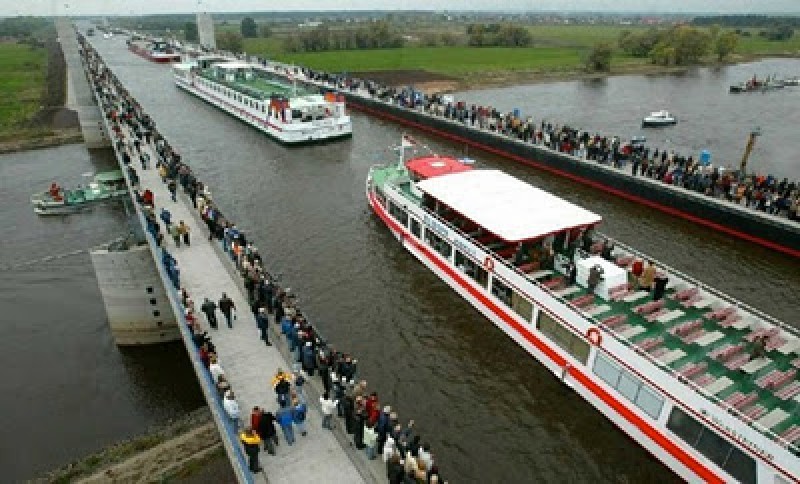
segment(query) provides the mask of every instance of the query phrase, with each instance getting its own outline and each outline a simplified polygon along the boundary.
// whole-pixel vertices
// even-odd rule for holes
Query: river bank
[[[85,483],[116,482],[175,482],[189,479],[193,482],[234,482],[235,480],[210,413],[207,407],[203,407],[156,428],[140,436],[114,444],[100,451],[77,460],[32,481],[54,483],[81,482]]]
[[[436,92],[444,93],[473,90],[509,87],[567,81],[595,81],[613,77],[633,75],[655,76],[682,75],[698,68],[723,68],[773,58],[800,58],[800,53],[787,52],[783,54],[736,54],[724,61],[711,60],[688,66],[664,66],[650,63],[645,59],[620,63],[612,61],[611,72],[588,72],[581,67],[564,66],[559,68],[537,69],[509,69],[464,73],[460,75],[450,75],[419,69],[399,69],[352,72],[353,76],[372,80],[389,86],[402,87],[412,85],[417,89],[430,94]]]
[[[66,64],[60,43],[53,37],[46,41],[43,49],[31,47],[27,45],[7,43],[3,45],[2,53],[5,60],[4,75],[16,81],[9,84],[2,94],[8,99],[16,99],[4,114],[4,118],[0,124],[0,154],[50,147],[83,142],[77,112],[65,107],[67,100],[67,83]]]
[[[83,142],[83,136],[79,128],[67,128],[69,129],[49,130],[24,130],[16,132],[8,136],[3,136],[4,140],[0,138],[0,154],[4,154],[22,151],[33,150]]]

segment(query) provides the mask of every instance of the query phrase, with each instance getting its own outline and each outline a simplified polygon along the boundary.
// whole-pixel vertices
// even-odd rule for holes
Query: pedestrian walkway
[[[274,411],[278,408],[270,381],[277,368],[291,369],[291,364],[283,358],[278,349],[266,346],[259,338],[259,332],[248,304],[215,248],[207,239],[207,230],[192,213],[191,203],[181,194],[176,202],[172,202],[167,186],[162,182],[155,167],[146,170],[138,169],[141,190],[149,189],[153,192],[157,213],[162,206],[171,212],[173,221],[184,221],[190,228],[191,245],[176,248],[171,238],[165,238],[164,245],[178,262],[181,273],[181,284],[199,305],[206,296],[216,302],[224,292],[233,300],[238,310],[232,329],[227,328],[224,317],[219,318],[219,329],[212,331],[202,313],[198,313],[198,321],[213,339],[220,362],[239,402],[243,418],[248,418],[254,405],[268,411]],[[349,483],[364,482],[364,479],[331,433],[322,429],[320,412],[308,413],[308,436],[298,436],[295,444],[290,447],[283,440],[277,448],[275,457],[262,452],[260,458],[266,479],[271,483],[295,483],[304,482]],[[154,161],[159,157],[149,144],[143,144],[142,148]],[[133,135],[125,128],[127,137]],[[309,405],[314,408],[314,401],[309,401]]]

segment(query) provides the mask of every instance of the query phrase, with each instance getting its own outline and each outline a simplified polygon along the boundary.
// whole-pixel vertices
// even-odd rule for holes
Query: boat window
[[[615,389],[622,395],[654,419],[658,418],[664,403],[664,399],[646,385],[637,377],[628,371],[623,369],[608,358],[602,354],[598,354],[594,361],[593,372],[610,386]]]
[[[301,111],[297,109],[292,109],[292,119],[302,119],[303,115],[302,111]]]
[[[392,216],[406,228],[408,224],[408,216],[407,212],[399,207],[395,203],[391,202],[389,204],[389,211]]]
[[[512,290],[506,285],[497,278],[498,277],[492,276],[492,282],[491,293],[505,304],[510,307],[511,305],[511,294]]]
[[[411,221],[411,230],[412,234],[418,238],[421,238],[421,229],[420,224],[416,219],[412,218]]]
[[[457,268],[468,275],[479,284],[485,288],[487,287],[488,279],[488,272],[484,269],[482,265],[468,258],[460,251],[456,250],[455,255],[455,263]]]
[[[548,314],[541,310],[538,311],[537,328],[547,337],[578,360],[584,364],[587,362],[589,353],[589,343],[582,338],[573,333]]]
[[[449,259],[452,253],[452,249],[451,245],[435,233],[429,229],[425,229],[425,239],[428,244],[429,245],[442,256]]]
[[[501,300],[517,314],[527,321],[531,321],[533,305],[524,298],[518,293],[500,281],[497,277],[492,277],[492,293]]]
[[[511,294],[511,306],[514,311],[526,321],[531,321],[532,317],[533,307],[532,303],[523,297],[518,293],[512,289]]]
[[[756,464],[754,459],[679,408],[674,407],[667,422],[667,428],[680,438],[693,447],[737,480],[746,484],[754,484],[756,480]]]

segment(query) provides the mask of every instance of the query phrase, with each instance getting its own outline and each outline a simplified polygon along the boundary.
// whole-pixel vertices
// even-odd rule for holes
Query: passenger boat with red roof
[[[800,477],[800,331],[595,231],[602,217],[498,170],[476,169],[456,158],[431,154],[405,160],[404,152],[413,144],[404,138],[399,162],[370,168],[366,183],[368,203],[404,247],[536,359],[679,476],[691,482],[796,483]]]

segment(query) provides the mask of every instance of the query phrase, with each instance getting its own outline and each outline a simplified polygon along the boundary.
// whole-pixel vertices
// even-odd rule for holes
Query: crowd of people
[[[368,390],[366,381],[357,379],[357,361],[352,355],[339,351],[322,338],[297,305],[296,297],[277,283],[276,279],[265,270],[260,252],[242,231],[218,209],[205,185],[197,179],[189,166],[158,131],[153,121],[86,43],[81,42],[94,87],[115,137],[114,142],[128,173],[136,199],[145,215],[146,228],[162,251],[162,262],[175,288],[180,290],[185,323],[190,331],[199,357],[216,389],[216,395],[242,445],[252,472],[261,472],[259,457],[262,449],[273,456],[280,441],[277,431],[279,426],[287,446],[292,446],[296,440],[295,431],[304,437],[309,433],[306,422],[309,409],[306,387],[309,378],[319,377],[323,391],[319,399],[323,429],[332,430],[337,426],[334,417],[340,420],[344,430],[352,439],[354,446],[372,460],[382,455],[389,483],[443,483],[429,444],[423,443],[411,420],[404,425],[390,405],[380,403],[377,392]],[[166,248],[165,233],[172,237],[175,249],[190,245],[189,226],[183,221],[175,221],[165,203],[156,216],[156,197],[150,189],[140,190],[138,171],[133,165],[137,158],[143,171],[153,168],[144,147],[151,147],[157,155],[155,168],[168,189],[172,201],[176,202],[180,186],[208,227],[208,241],[217,240],[239,273],[262,341],[269,347],[271,327],[285,339],[292,364],[288,372],[279,367],[270,383],[277,405],[275,412],[255,406],[247,419],[243,414],[233,389],[225,374],[211,337],[197,317],[201,311],[211,331],[218,330],[217,309],[221,312],[229,328],[233,328],[238,308],[230,297],[223,293],[217,303],[206,297],[198,309],[186,288],[181,288],[179,265]]]
[[[704,165],[698,157],[680,155],[671,150],[649,148],[641,138],[625,142],[618,136],[606,136],[545,121],[537,122],[530,116],[522,116],[519,111],[503,112],[490,106],[468,105],[463,101],[455,101],[452,96],[439,94],[428,95],[412,89],[401,89],[385,86],[375,82],[298,67],[299,71],[308,79],[355,92],[365,92],[374,97],[394,104],[456,121],[478,129],[486,130],[583,159],[622,168],[630,164],[632,175],[646,177],[720,199],[724,199],[765,213],[784,216],[792,220],[800,220],[800,184],[785,177],[781,180],[772,175],[741,174],[737,172]]]

